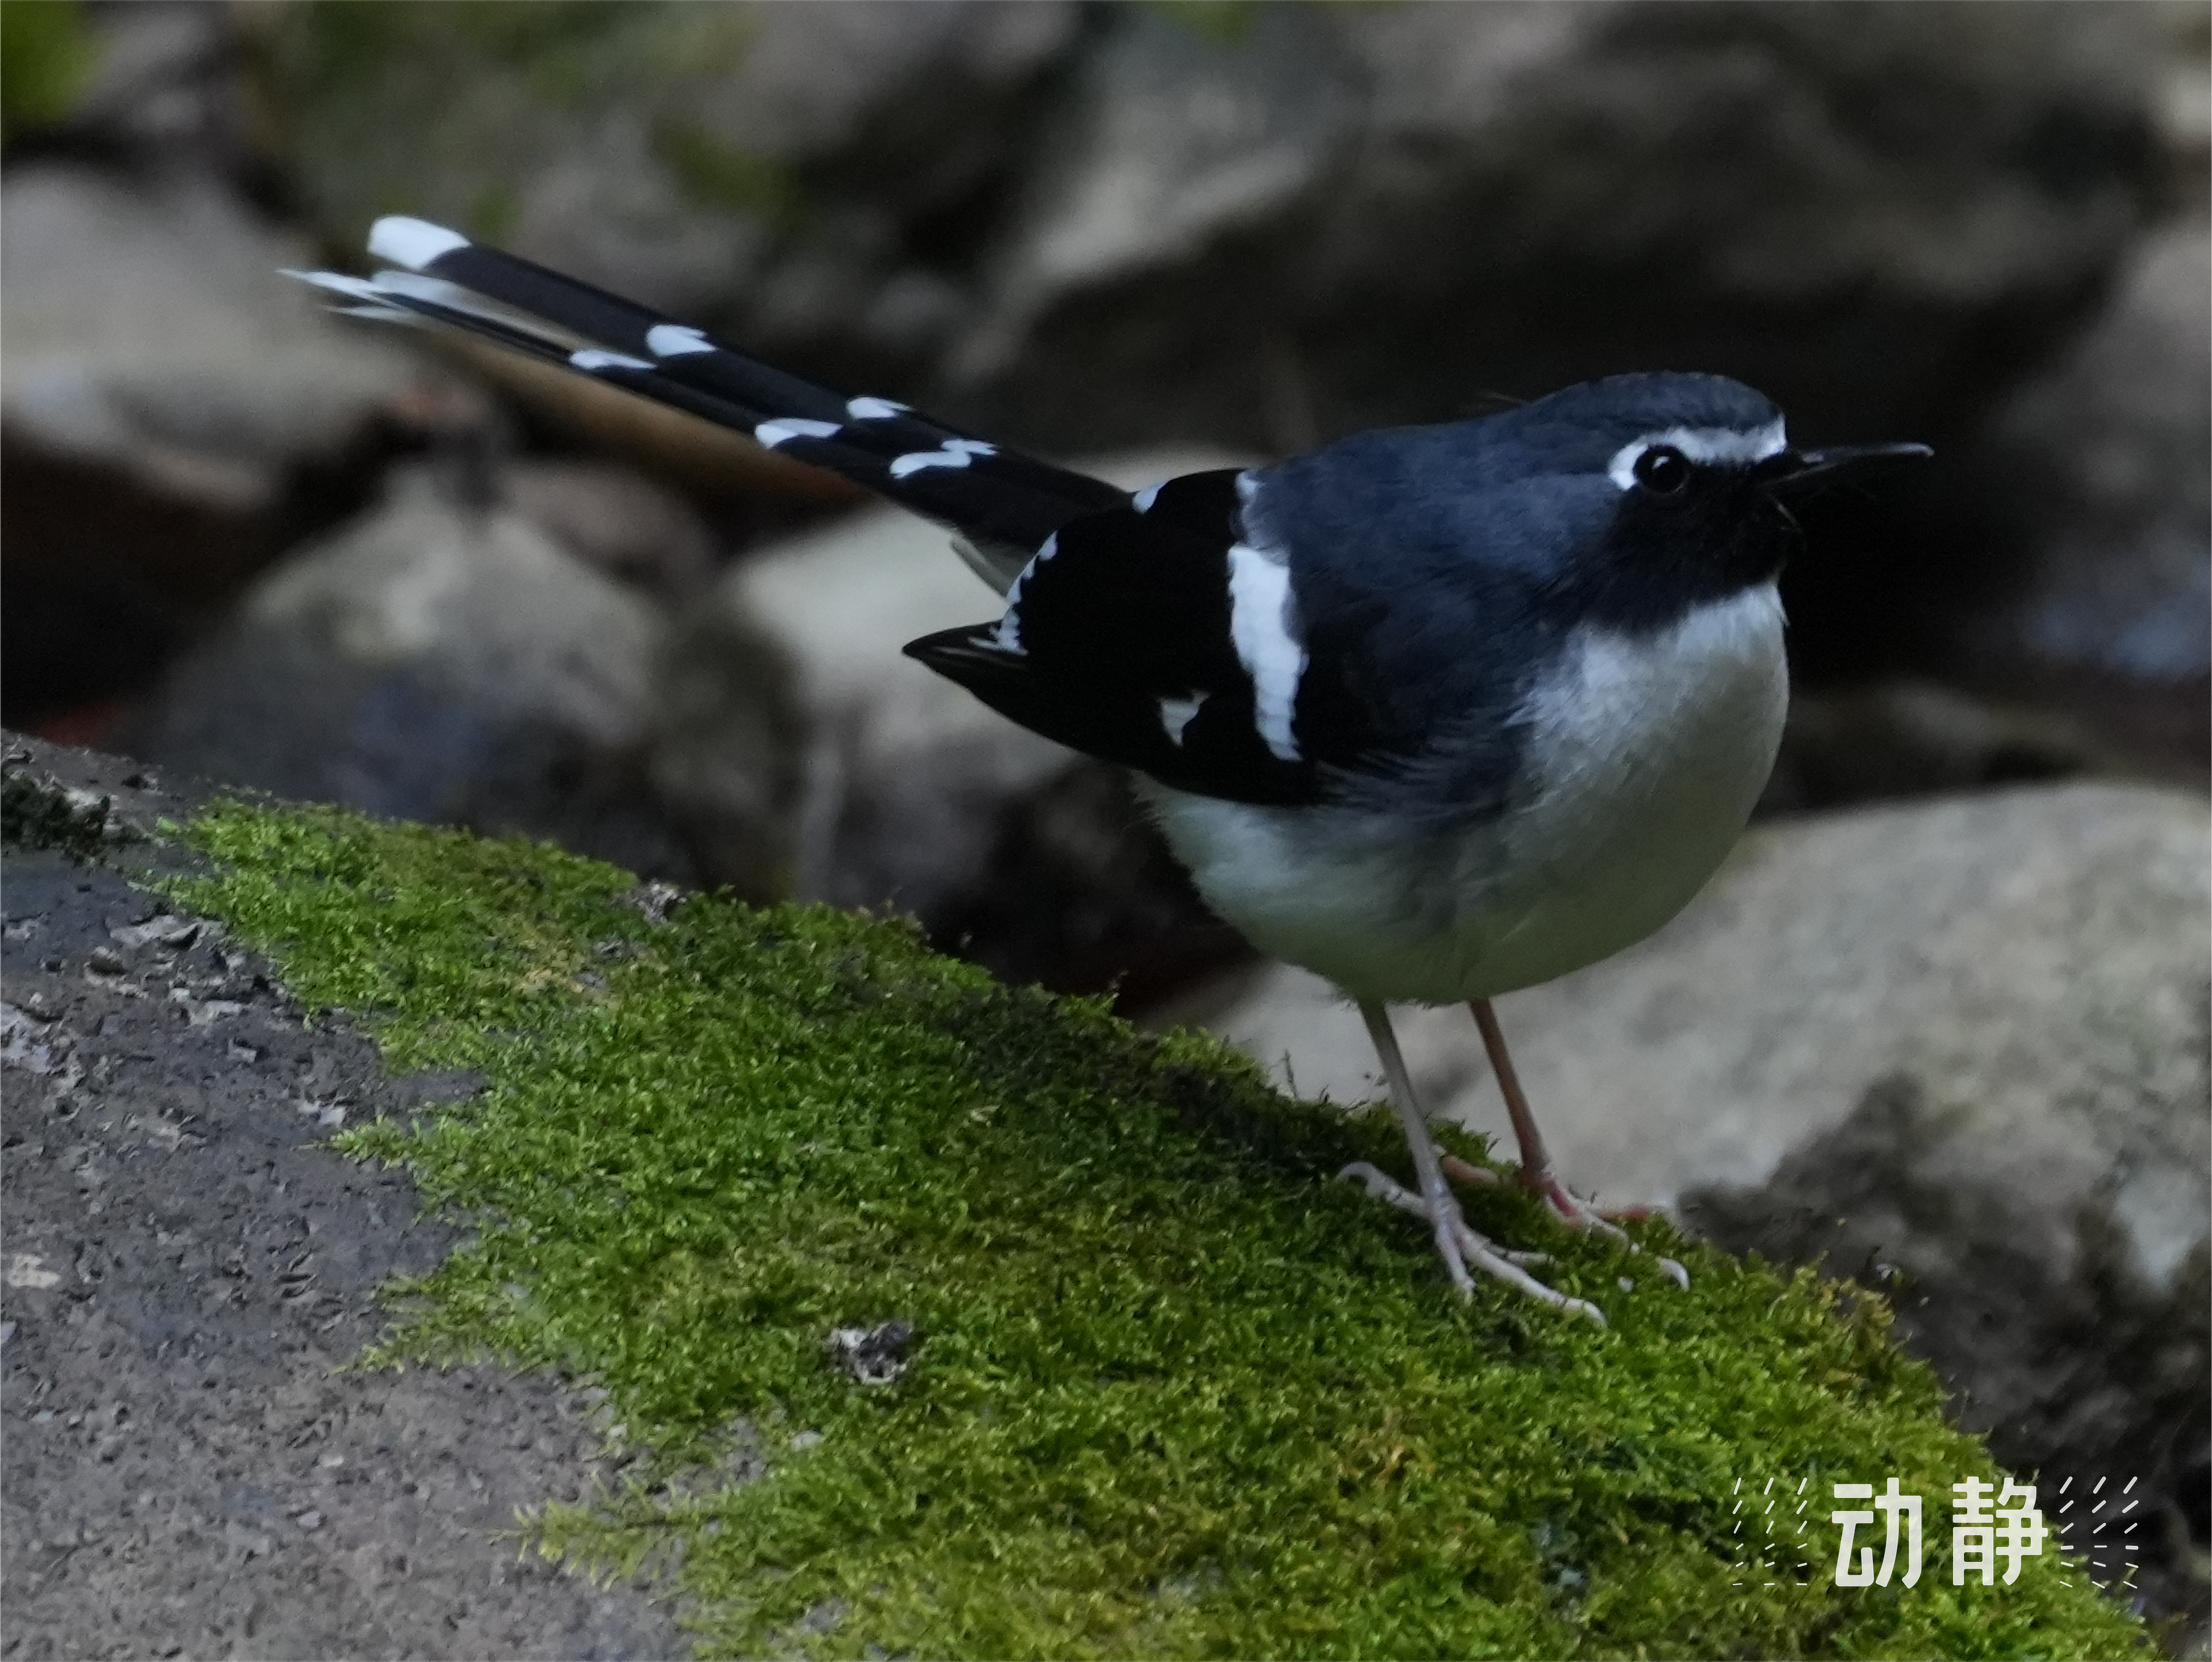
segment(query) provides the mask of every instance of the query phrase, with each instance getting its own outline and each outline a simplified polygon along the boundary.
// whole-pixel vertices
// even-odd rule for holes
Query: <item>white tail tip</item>
[[[455,250],[469,246],[469,239],[450,229],[422,219],[408,216],[385,216],[376,220],[371,227],[367,247],[372,255],[411,270],[420,271],[438,258]]]

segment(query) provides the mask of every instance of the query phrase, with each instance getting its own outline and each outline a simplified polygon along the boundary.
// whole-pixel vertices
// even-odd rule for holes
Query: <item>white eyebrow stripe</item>
[[[1635,485],[1634,466],[1645,450],[1660,446],[1671,447],[1693,462],[1752,464],[1783,452],[1788,446],[1784,421],[1779,417],[1757,429],[1673,427],[1646,434],[1619,449],[1608,464],[1609,477],[1624,491]]]

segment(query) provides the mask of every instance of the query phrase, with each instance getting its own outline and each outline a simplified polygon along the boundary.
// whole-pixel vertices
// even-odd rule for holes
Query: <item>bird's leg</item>
[[[1357,1161],[1339,1175],[1360,1180],[1372,1195],[1428,1220],[1452,1283],[1464,1295],[1472,1295],[1470,1268],[1499,1279],[1559,1309],[1586,1316],[1604,1326],[1603,1314],[1595,1305],[1560,1294],[1529,1275],[1524,1264],[1542,1261],[1543,1255],[1506,1252],[1467,1225],[1448,1181],[1383,1005],[1362,1000],[1360,1007],[1384,1070],[1392,1102],[1401,1122],[1415,1167],[1420,1193],[1410,1192],[1370,1164]]]
[[[1597,1209],[1572,1192],[1552,1171],[1548,1152],[1512,1062],[1490,999],[1475,999],[1469,1005],[1504,1100],[1520,1153],[1519,1186],[1541,1198],[1559,1220],[1574,1230],[1605,1234],[1638,1251],[1614,1219],[1647,1215],[1648,1208]],[[1496,1175],[1446,1153],[1439,1162],[1450,1177],[1464,1182],[1497,1183]],[[1659,1261],[1667,1275],[1687,1287],[1688,1273],[1677,1261],[1662,1257]]]

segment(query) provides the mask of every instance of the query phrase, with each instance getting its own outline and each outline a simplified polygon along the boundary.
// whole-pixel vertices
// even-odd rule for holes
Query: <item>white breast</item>
[[[1433,1004],[1494,995],[1555,978],[1621,950],[1664,924],[1702,887],[1740,833],[1772,767],[1788,698],[1779,597],[1769,585],[1695,611],[1673,628],[1641,638],[1585,629],[1518,714],[1526,727],[1525,772],[1506,816],[1481,825],[1416,831],[1367,810],[1265,808],[1197,797],[1144,782],[1165,836],[1210,904],[1262,951],[1330,978],[1355,996]]]

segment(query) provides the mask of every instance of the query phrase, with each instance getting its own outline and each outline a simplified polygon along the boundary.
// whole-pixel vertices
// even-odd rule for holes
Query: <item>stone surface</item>
[[[291,114],[308,198],[332,235],[350,241],[371,212],[403,199],[862,390],[952,400],[948,413],[1032,442],[1091,445],[1190,440],[1281,450],[1365,423],[1454,415],[1491,389],[1526,395],[1590,373],[1667,361],[1744,373],[1817,427],[1932,429],[2044,347],[2114,265],[2157,189],[2161,27],[2139,7],[1576,6],[1111,8],[1080,29],[1072,7],[946,4],[522,11],[503,29],[428,14],[369,26],[308,9],[273,21],[271,99]]]
[[[1619,367],[1700,366],[1744,375],[1812,428],[1914,431],[1943,425],[1944,403],[2046,338],[2121,254],[2151,185],[2147,100],[2154,33],[2122,9],[1537,6],[1253,9],[1248,26],[1208,43],[1170,11],[1129,10],[1092,55],[1047,141],[994,277],[991,330],[967,364],[1018,418],[1050,433],[1074,417],[1111,439],[1169,406],[1194,434],[1294,445],[1301,403],[1322,432],[1463,410],[1489,388],[1524,394]],[[1104,390],[1077,407],[1057,398],[1069,384]]]
[[[35,162],[11,168],[0,191],[0,287],[4,287],[7,348],[0,370],[0,447],[4,468],[7,698],[17,717],[140,684],[166,648],[340,495],[359,489],[357,474],[387,437],[481,420],[481,404],[445,377],[376,340],[328,328],[312,299],[276,274],[308,257],[305,242],[262,226],[215,180],[186,174],[135,181],[75,163]]]
[[[707,589],[723,559],[714,535],[682,496],[629,468],[586,459],[518,457],[498,466],[494,487],[501,503],[587,564],[656,602],[677,606],[695,601]]]
[[[1668,1205],[1734,1247],[1829,1264],[1893,1292],[1912,1343],[1941,1367],[2005,1461],[2052,1471],[2138,1474],[2159,1498],[2157,1567],[2163,1609],[2202,1601],[2179,1566],[2204,1548],[2207,1227],[2212,1211],[2212,1093],[2207,1071],[2212,848],[2203,801],[2192,794],[2077,784],[1771,824],[1755,831],[1709,892],[1651,941],[1574,977],[1502,999],[1499,1014],[1559,1172],[1603,1200]],[[1305,1092],[1365,1100],[1380,1089],[1359,1016],[1311,976],[1272,968],[1161,1018],[1205,1021]],[[1430,1109],[1509,1138],[1469,1017],[1448,1009],[1405,1014],[1399,1032]]]
[[[731,570],[709,603],[683,619],[670,654],[664,734],[655,753],[654,778],[713,880],[748,885],[765,864],[785,873],[778,892],[847,905],[896,907],[918,916],[935,939],[1017,979],[1093,989],[1128,971],[1145,981],[1220,955],[1224,937],[1203,918],[1115,773],[1013,725],[900,651],[915,636],[993,615],[995,597],[950,551],[944,530],[892,509],[873,509],[769,548]],[[1082,464],[1130,486],[1226,461],[1212,454],[1167,453]],[[742,713],[759,709],[778,660],[790,664],[789,753],[780,753]]]
[[[9,1654],[25,1658],[182,1655],[559,1657],[667,1656],[681,1647],[669,1615],[628,1586],[597,1587],[514,1550],[515,1512],[620,1477],[590,1400],[544,1376],[512,1377],[484,1368],[347,1371],[384,1320],[374,1294],[389,1276],[428,1269],[452,1243],[452,1230],[419,1218],[411,1184],[315,1146],[338,1124],[466,1094],[467,1080],[387,1079],[366,1039],[302,1017],[217,930],[161,922],[158,905],[114,876],[49,850],[10,846],[0,952],[5,1301],[0,1337],[0,1539]],[[137,820],[181,809],[130,765],[41,749],[43,768],[60,786],[126,803]]]
[[[1973,682],[2047,705],[2092,712],[2116,749],[2204,770],[2212,739],[2212,485],[2205,460],[2212,451],[2212,396],[2203,369],[2212,359],[2212,235],[2198,218],[2173,223],[2142,243],[2097,322],[1999,412],[1978,453],[1965,459],[1971,485],[1991,506],[1998,536],[2023,553],[1958,627],[1960,670]]]
[[[251,589],[228,625],[181,660],[129,731],[135,754],[214,778],[390,815],[543,835],[655,876],[690,870],[679,837],[642,787],[655,717],[655,678],[663,621],[643,599],[569,555],[514,511],[456,503],[427,472],[401,475],[386,502],[275,568]]]
[[[828,7],[774,5],[509,8],[496,20],[422,10],[368,19],[305,13],[267,19],[270,96],[286,112],[311,210],[346,240],[396,199],[505,239],[520,251],[709,324],[742,305],[759,344],[847,337],[858,324],[880,349],[916,351],[951,319],[943,279],[900,262],[899,247],[965,202],[1010,153],[1000,131],[1076,36],[1077,9],[1058,0],[1033,5],[862,2]]]

